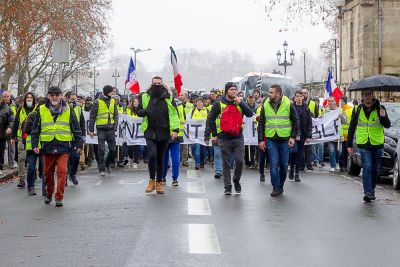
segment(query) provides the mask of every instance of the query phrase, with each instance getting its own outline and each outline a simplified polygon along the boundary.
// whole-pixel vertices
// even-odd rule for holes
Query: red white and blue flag
[[[327,84],[326,85],[326,89],[324,93],[324,97],[323,106],[325,107],[327,106],[328,98],[333,96],[336,100],[337,105],[339,102],[340,97],[344,95],[343,94],[333,79],[331,71],[329,71],[328,76]]]
[[[129,66],[128,71],[127,77],[125,82],[125,86],[134,94],[139,94],[140,92],[140,88],[139,83],[137,79],[136,72],[136,70],[132,57],[131,57]]]
[[[177,58],[174,50],[170,45],[171,55],[171,63],[173,67],[174,77],[174,82],[178,97],[180,95],[183,83],[182,80],[182,76],[179,71],[178,69],[177,62]]]

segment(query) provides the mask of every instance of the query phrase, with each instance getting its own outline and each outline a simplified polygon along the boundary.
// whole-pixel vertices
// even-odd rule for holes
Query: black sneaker
[[[376,200],[376,199],[375,195],[371,195],[373,196],[370,196],[371,201],[372,200]]]
[[[221,179],[221,176],[223,175],[219,174],[215,174],[214,177],[216,179]]]
[[[295,174],[295,178],[294,176],[295,182],[300,182],[301,180],[299,176],[299,174]]]
[[[25,181],[24,180],[20,180],[20,181],[17,186],[17,188],[24,188],[25,186]]]
[[[44,199],[44,203],[46,204],[50,204],[52,201],[52,196],[47,194],[46,195]]]
[[[321,168],[322,167],[326,166],[325,165],[325,164],[322,160],[320,163]]]
[[[162,178],[162,184],[165,185],[166,185],[166,178]]]
[[[227,195],[231,195],[232,193],[232,186],[225,186],[225,189],[224,194]]]
[[[367,194],[365,194],[363,198],[364,201],[367,202],[371,202],[372,200],[371,196]]]
[[[260,174],[260,180],[261,182],[265,182],[265,175],[264,174]]]
[[[33,186],[32,188],[28,188],[28,195],[31,196],[35,196],[36,194],[35,189]]]
[[[294,170],[292,167],[289,171],[289,177],[288,175],[289,180],[293,180],[294,178]]]
[[[283,193],[283,189],[277,188],[279,187],[274,187],[272,192],[271,193],[271,197],[275,197],[281,195]]]
[[[69,179],[74,185],[78,185],[79,182],[75,176],[70,176]]]
[[[172,184],[172,186],[176,186],[175,187],[179,186],[178,181],[173,181]]]
[[[58,207],[62,207],[63,205],[62,199],[56,199],[55,202],[56,202],[55,206]]]
[[[199,170],[201,168],[197,166],[196,168],[195,166],[195,170]]]
[[[314,170],[312,166],[311,165],[306,167],[306,171],[313,171]]]
[[[123,164],[124,166],[128,164],[129,162],[129,160],[128,159],[124,159]]]
[[[107,173],[111,173],[111,167],[106,167]]]
[[[240,182],[234,182],[234,186],[236,194],[241,194],[241,186]]]

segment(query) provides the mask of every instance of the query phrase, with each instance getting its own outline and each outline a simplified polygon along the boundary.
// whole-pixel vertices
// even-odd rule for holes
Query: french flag
[[[329,70],[327,83],[326,85],[326,89],[324,93],[324,97],[323,106],[326,107],[328,102],[328,98],[332,96],[336,99],[336,102],[338,105],[340,97],[344,95],[336,84],[332,77],[332,73]]]
[[[182,80],[182,76],[179,72],[177,64],[177,58],[174,50],[170,45],[171,55],[171,63],[173,67],[174,77],[174,82],[175,86],[178,96],[180,95],[183,83]]]
[[[137,79],[135,66],[133,60],[131,56],[130,61],[127,77],[125,82],[125,86],[134,94],[139,94],[140,92],[140,88],[139,83]]]

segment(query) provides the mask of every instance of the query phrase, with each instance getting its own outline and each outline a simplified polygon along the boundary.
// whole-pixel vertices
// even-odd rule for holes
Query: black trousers
[[[5,140],[0,140],[0,169],[3,169],[4,165],[4,155],[6,147],[6,140],[4,139]]]
[[[347,160],[348,156],[347,147],[347,141],[343,141],[342,144],[342,149],[340,157],[339,164],[340,168],[344,168],[347,169]]]
[[[99,171],[106,171],[106,170],[110,165],[111,164],[115,163],[115,156],[116,146],[115,131],[113,130],[105,130],[97,129],[98,143],[98,159]],[[106,157],[106,159],[104,158],[105,154],[105,142],[107,142],[108,146],[109,152]]]
[[[163,177],[163,167],[164,155],[168,146],[169,141],[156,142],[156,141],[150,139],[146,139],[148,153],[149,161],[148,163],[150,179],[157,179],[157,182],[161,182]]]

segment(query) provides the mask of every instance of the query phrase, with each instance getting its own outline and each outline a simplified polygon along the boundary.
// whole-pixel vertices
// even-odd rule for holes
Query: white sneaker
[[[340,167],[338,166],[335,167],[336,170],[340,170]]]
[[[335,170],[335,168],[330,168],[329,172],[334,172]]]
[[[137,163],[133,163],[133,169],[137,169],[138,168],[138,164]]]

